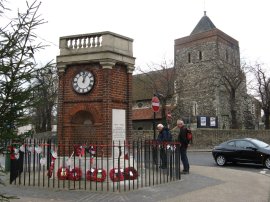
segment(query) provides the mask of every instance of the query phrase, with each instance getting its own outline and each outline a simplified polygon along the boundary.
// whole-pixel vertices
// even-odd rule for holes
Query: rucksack
[[[187,129],[186,138],[188,143],[192,142],[193,136],[192,138],[192,133],[191,129]]]

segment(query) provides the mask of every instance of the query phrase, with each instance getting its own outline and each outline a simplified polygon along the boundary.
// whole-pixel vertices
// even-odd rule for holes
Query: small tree
[[[37,72],[36,79],[35,83],[34,84],[36,87],[34,91],[34,96],[33,117],[33,121],[35,128],[36,132],[43,132],[50,131],[53,129],[51,128],[52,122],[53,112],[56,105],[58,88],[58,83],[57,70],[55,64],[51,62],[47,63],[41,70]]]
[[[249,68],[251,68],[252,75],[255,77],[253,84],[254,83],[251,87],[255,92],[255,96],[259,98],[261,107],[264,113],[264,121],[265,129],[270,129],[270,125],[269,121],[270,115],[270,78],[267,74],[266,70],[263,69],[263,65],[258,63],[257,63]]]

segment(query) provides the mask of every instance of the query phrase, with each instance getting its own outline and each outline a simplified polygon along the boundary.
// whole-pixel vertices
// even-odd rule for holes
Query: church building
[[[246,79],[245,74],[241,68],[239,44],[237,40],[217,28],[204,11],[204,14],[189,36],[183,37],[175,40],[174,47],[174,67],[176,72],[175,89],[173,93],[175,107],[173,111],[173,116],[181,118],[193,128],[221,128],[223,129],[236,128],[242,129],[247,128],[253,129],[257,127],[260,119],[260,110],[258,106],[258,102],[253,98],[247,94]],[[136,120],[133,119],[133,128],[140,126],[135,124],[140,121],[138,109],[133,103],[133,113],[136,112]],[[141,97],[133,93],[133,102],[138,103],[134,98]],[[133,83],[136,82],[137,75],[133,77]],[[141,114],[145,111],[141,108]]]

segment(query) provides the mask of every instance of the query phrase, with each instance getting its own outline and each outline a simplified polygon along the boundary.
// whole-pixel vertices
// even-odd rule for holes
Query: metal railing
[[[113,142],[109,144],[102,142],[75,142],[59,142],[52,140],[46,140],[28,139],[23,142],[10,144],[9,148],[11,160],[10,169],[10,183],[15,185],[46,187],[62,189],[82,189],[87,190],[120,192],[138,189],[144,187],[153,186],[181,179],[180,170],[179,142],[161,143],[149,140],[128,142]]]

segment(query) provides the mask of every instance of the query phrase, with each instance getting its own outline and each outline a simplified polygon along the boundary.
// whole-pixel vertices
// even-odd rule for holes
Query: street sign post
[[[154,141],[156,138],[156,112],[158,112],[160,107],[160,102],[157,96],[154,96],[152,99],[152,109],[154,113],[153,127],[154,137]]]
[[[152,109],[154,112],[158,112],[160,107],[160,102],[157,96],[154,96],[152,99]]]

